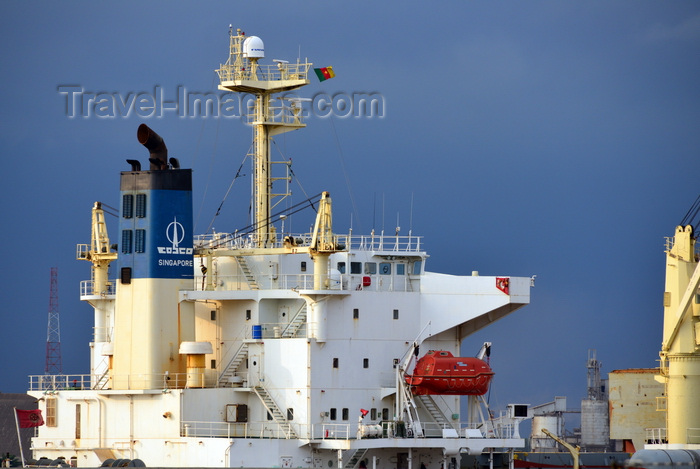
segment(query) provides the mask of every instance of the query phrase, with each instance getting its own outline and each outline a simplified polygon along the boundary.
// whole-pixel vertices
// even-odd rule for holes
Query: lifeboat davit
[[[414,395],[482,395],[486,393],[494,373],[487,362],[473,357],[454,357],[450,351],[435,351],[431,350],[417,361],[413,374],[404,376],[406,383],[410,385]]]

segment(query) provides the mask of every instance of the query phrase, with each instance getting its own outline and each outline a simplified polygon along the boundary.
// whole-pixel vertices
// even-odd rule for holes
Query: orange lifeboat
[[[436,351],[432,350],[418,360],[412,375],[405,375],[405,382],[411,386],[412,394],[421,395],[482,395],[486,393],[494,373],[487,362],[473,357],[454,357],[450,351]]]

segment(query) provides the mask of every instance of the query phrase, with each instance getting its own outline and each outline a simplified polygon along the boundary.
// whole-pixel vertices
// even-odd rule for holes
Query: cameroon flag
[[[315,68],[314,70],[318,77],[319,81],[324,81],[331,78],[335,77],[335,74],[331,65],[327,67],[321,68]]]

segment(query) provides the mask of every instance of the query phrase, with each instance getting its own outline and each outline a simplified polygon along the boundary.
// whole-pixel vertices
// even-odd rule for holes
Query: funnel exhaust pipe
[[[148,149],[150,153],[149,159],[150,163],[150,170],[164,170],[168,168],[168,155],[167,148],[162,138],[145,124],[140,124],[137,131],[137,140]]]

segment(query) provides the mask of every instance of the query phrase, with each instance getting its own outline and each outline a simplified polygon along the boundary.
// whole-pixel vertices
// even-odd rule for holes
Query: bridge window
[[[351,262],[350,266],[351,270],[351,274],[361,274],[362,272],[362,263],[360,262]]]
[[[338,273],[344,274],[346,270],[346,263],[344,262],[338,262],[337,265],[337,270],[340,272]]]
[[[364,273],[369,275],[376,274],[377,270],[377,266],[375,262],[366,262],[365,264]]]
[[[422,262],[423,261],[419,260],[413,263],[413,275],[419,275],[421,274]]]

